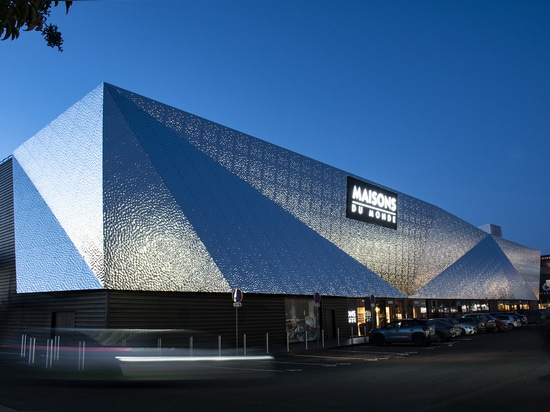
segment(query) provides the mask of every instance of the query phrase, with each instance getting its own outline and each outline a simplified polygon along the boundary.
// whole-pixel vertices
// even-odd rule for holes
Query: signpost
[[[238,326],[238,308],[242,306],[243,294],[243,292],[239,289],[237,288],[232,291],[232,295],[233,305],[235,308],[235,316],[236,322],[235,320],[236,330],[236,355],[238,355],[238,346],[239,341]]]
[[[373,330],[375,327],[375,314],[376,298],[372,293],[370,296],[371,314],[372,321],[373,325]]]
[[[317,344],[319,347],[319,309],[321,305],[321,295],[319,292],[315,292],[313,298],[314,296],[315,312],[315,326],[317,334]],[[324,347],[324,343],[323,341],[323,345]]]

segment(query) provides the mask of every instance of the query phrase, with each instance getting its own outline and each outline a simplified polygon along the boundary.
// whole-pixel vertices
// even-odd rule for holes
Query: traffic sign
[[[241,303],[243,299],[243,292],[239,289],[237,288],[232,291],[232,298],[234,303]]]
[[[320,306],[321,298],[321,294],[319,292],[315,292],[314,295],[314,301],[316,306],[318,307]]]

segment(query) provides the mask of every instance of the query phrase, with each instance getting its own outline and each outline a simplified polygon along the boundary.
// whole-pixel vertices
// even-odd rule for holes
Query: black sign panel
[[[393,229],[397,229],[397,194],[348,176],[347,181],[347,194],[346,217],[374,224]]]

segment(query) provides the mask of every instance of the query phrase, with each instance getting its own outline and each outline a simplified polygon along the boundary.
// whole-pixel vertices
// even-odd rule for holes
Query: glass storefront
[[[529,301],[495,301],[486,299],[476,300],[449,300],[427,299],[376,299],[375,303],[371,305],[369,297],[363,299],[351,298],[347,299],[347,320],[348,330],[338,330],[337,335],[355,337],[366,336],[373,328],[382,327],[393,321],[406,318],[434,318],[459,317],[465,313],[481,311],[520,311],[529,309]],[[286,318],[286,331],[290,343],[321,340],[321,310],[312,299],[305,298],[285,298]]]
[[[319,337],[319,309],[311,298],[286,298],[285,301],[286,323],[286,330],[289,343],[311,341],[316,341]]]

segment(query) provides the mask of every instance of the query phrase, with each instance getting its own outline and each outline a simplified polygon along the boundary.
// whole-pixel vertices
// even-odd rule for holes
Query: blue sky
[[[0,95],[0,160],[10,155],[17,147],[102,82],[108,82],[286,148],[441,207],[477,227],[491,222],[502,227],[503,237],[550,255],[549,173],[545,156],[550,150],[550,2],[546,0],[514,1],[370,0],[256,0],[108,1],[75,2],[66,16],[62,6],[54,10],[51,19],[64,35],[64,52],[48,48],[39,33],[25,31],[17,41],[0,41],[0,70],[3,80]]]

